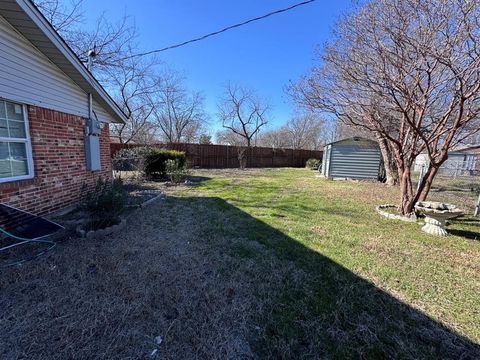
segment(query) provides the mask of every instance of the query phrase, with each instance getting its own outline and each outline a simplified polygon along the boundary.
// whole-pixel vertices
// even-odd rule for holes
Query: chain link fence
[[[434,180],[429,194],[428,199],[432,201],[438,201],[451,203],[460,207],[465,210],[467,214],[476,216],[480,215],[480,160],[475,156],[468,155],[462,159],[456,158],[447,160],[440,168]],[[412,177],[415,189],[427,168],[427,162],[417,161],[415,165],[414,172]]]
[[[139,184],[145,182],[146,178],[144,170],[145,168],[145,161],[143,156],[116,156],[111,159],[113,175],[117,178],[121,178],[126,184]]]

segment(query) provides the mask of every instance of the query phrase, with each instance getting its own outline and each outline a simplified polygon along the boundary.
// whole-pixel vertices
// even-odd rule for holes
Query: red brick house
[[[109,123],[123,123],[126,119],[125,115],[33,4],[28,0],[0,0],[0,202],[37,214],[44,214],[75,204],[79,199],[82,186],[94,184],[98,177],[111,177],[109,137]]]

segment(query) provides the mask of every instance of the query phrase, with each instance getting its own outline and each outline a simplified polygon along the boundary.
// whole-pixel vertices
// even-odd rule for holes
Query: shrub
[[[319,168],[321,165],[321,160],[313,158],[309,158],[306,163],[306,167],[309,169],[315,170]]]
[[[166,178],[166,160],[172,160],[176,162],[179,168],[185,168],[186,164],[186,156],[184,152],[174,150],[160,149],[151,149],[145,156],[145,172],[148,177],[153,178]]]
[[[145,157],[148,153],[152,152],[152,149],[148,147],[137,147],[135,148],[128,148],[122,149],[116,152],[113,157],[113,164],[114,170],[119,171],[139,171],[143,172],[145,167],[144,163]]]
[[[91,191],[84,191],[83,209],[87,212],[90,217],[88,228],[95,230],[111,226],[120,222],[120,216],[125,208],[127,200],[127,194],[123,187],[123,183],[121,179],[115,179],[112,181],[99,178],[96,183],[95,188]]]
[[[183,181],[188,175],[188,171],[186,165],[182,166],[178,160],[168,159],[165,163],[165,171],[171,182],[177,184]]]

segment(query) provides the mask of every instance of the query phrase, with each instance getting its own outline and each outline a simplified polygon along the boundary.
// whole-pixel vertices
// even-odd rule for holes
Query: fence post
[[[476,205],[475,209],[474,214],[475,217],[479,215],[480,211],[480,192],[479,194]]]

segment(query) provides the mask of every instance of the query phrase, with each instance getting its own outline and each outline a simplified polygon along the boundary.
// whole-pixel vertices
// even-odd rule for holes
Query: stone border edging
[[[140,204],[139,208],[143,208],[149,205],[157,200],[165,197],[165,194],[163,193],[159,193],[158,195],[146,201],[141,204]]]
[[[76,233],[82,238],[87,238],[89,239],[109,235],[126,227],[127,219],[133,214],[129,214],[126,218],[121,219],[120,223],[111,226],[103,229],[86,231],[82,229],[82,225],[78,225],[76,229]],[[135,208],[134,213],[144,208],[152,203],[157,200],[165,197],[165,193],[159,193],[158,195],[150,199],[139,205]]]
[[[80,227],[82,227],[81,225],[77,226],[76,231],[76,232],[80,237],[89,239],[104,236],[125,228],[126,224],[126,219],[122,219],[119,223],[103,229],[86,231]]]
[[[399,220],[407,222],[415,222],[417,221],[416,217],[409,217],[390,213],[386,211],[383,210],[386,209],[391,208],[395,208],[399,207],[397,205],[389,204],[382,204],[384,205],[379,205],[375,207],[376,212],[382,216],[386,217],[386,218]]]

